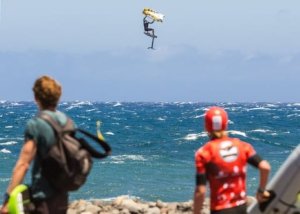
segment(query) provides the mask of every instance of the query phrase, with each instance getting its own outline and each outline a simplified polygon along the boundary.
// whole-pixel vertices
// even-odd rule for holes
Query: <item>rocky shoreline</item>
[[[185,202],[164,202],[159,200],[155,202],[146,202],[135,198],[131,198],[127,196],[120,196],[115,199],[110,201],[97,199],[88,201],[84,200],[77,200],[70,203],[69,208],[67,214],[120,214],[191,214],[193,210],[193,202],[192,200]],[[206,199],[203,206],[202,214],[209,214],[209,199]],[[248,196],[247,204],[249,205],[255,201],[255,197]]]

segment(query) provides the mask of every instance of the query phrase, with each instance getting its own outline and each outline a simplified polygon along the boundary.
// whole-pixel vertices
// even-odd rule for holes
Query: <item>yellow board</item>
[[[149,16],[154,20],[160,22],[162,22],[164,18],[164,15],[153,10],[149,8],[144,8],[143,13],[144,15]]]
[[[24,214],[29,213],[30,205],[30,195],[29,190],[27,185],[21,184],[14,188],[10,195],[9,202],[8,200],[8,205],[9,213],[12,214]]]

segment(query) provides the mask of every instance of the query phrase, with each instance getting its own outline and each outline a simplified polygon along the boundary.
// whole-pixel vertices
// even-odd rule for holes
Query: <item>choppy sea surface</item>
[[[77,101],[73,102],[64,102],[59,105],[59,109],[71,116],[78,126],[96,134],[96,121],[102,121],[101,131],[112,147],[113,153],[109,158],[94,161],[93,169],[85,185],[78,191],[70,193],[70,199],[91,199],[95,198],[110,199],[120,195],[127,195],[145,200],[184,201],[192,199],[195,183],[194,152],[208,140],[207,136],[203,129],[203,116],[206,109],[211,106],[216,105],[224,107],[228,112],[230,120],[229,125],[230,135],[241,139],[252,144],[258,153],[272,164],[272,176],[294,148],[300,143],[300,103],[176,103],[150,103],[88,102]],[[36,115],[37,109],[33,102],[16,102],[0,101],[0,192],[4,193],[10,179],[11,173],[23,143],[23,133],[27,120]],[[249,165],[247,181],[248,194],[254,195],[258,182],[258,171]],[[25,182],[30,183],[30,173],[27,173]]]

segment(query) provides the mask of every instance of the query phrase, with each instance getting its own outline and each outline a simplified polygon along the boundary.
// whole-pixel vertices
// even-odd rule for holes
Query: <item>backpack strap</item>
[[[56,136],[57,142],[61,157],[61,160],[63,163],[67,163],[67,159],[64,151],[62,143],[59,139],[62,135],[63,131],[64,133],[64,129],[68,124],[69,123],[73,121],[68,121],[66,125],[63,127],[49,115],[45,113],[41,113],[37,116],[42,119],[50,125],[54,131]],[[65,164],[65,169],[69,174],[69,168],[68,170],[67,164]],[[70,120],[69,117],[68,120]]]
[[[73,127],[73,123],[71,119],[69,118],[67,118],[67,123],[63,126],[62,126],[55,120],[49,115],[45,113],[41,113],[37,116],[40,118],[44,120],[49,123],[54,130],[55,130],[57,134],[61,134],[63,132],[67,131],[71,131]]]

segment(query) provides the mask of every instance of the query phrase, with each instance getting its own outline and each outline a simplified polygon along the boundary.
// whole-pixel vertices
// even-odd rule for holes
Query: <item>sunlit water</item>
[[[78,126],[96,134],[96,120],[102,120],[101,130],[107,141],[111,144],[113,151],[111,156],[102,160],[94,160],[93,168],[87,182],[79,191],[71,193],[71,200],[82,198],[86,199],[99,198],[106,199],[113,198],[119,195],[128,195],[140,198],[144,200],[183,201],[192,199],[195,182],[194,155],[195,151],[209,139],[203,129],[203,114],[208,107],[214,105],[221,105],[228,111],[230,119],[229,128],[231,136],[240,138],[252,144],[259,154],[270,162],[274,173],[300,141],[300,103],[294,103],[162,103],[124,103],[80,102],[62,102],[58,108],[72,117]],[[13,167],[23,142],[23,133],[26,121],[36,115],[37,109],[33,102],[14,102],[0,101],[0,108],[0,164],[1,168],[0,181],[0,191],[4,192],[8,184]],[[248,170],[248,194],[253,195],[257,187],[259,173],[249,165]],[[28,173],[25,182],[30,182],[30,173]]]

